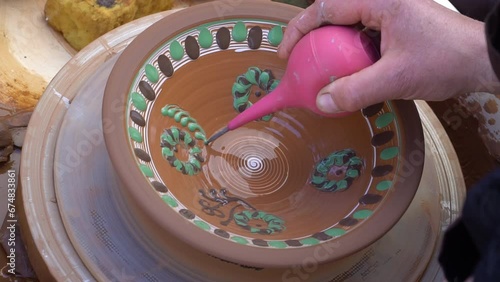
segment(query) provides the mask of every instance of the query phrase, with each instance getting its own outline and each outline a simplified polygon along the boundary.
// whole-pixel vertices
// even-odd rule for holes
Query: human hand
[[[371,66],[354,74],[338,79],[320,90],[317,98],[318,108],[327,113],[346,111],[354,111],[386,100],[399,99],[415,100],[419,99],[433,101],[444,100],[459,94],[481,91],[495,93],[499,92],[499,84],[490,63],[487,50],[483,23],[466,17],[429,0],[414,1],[410,0],[318,0],[290,21],[277,54],[282,58],[287,58],[290,52],[299,39],[313,29],[325,23],[340,25],[351,25],[362,23],[365,27],[381,32],[381,41],[380,45],[381,59]]]

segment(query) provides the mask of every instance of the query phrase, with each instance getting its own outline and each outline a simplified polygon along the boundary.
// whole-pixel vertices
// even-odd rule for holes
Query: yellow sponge
[[[64,37],[73,48],[80,50],[91,42],[107,32],[119,26],[138,18],[158,12],[168,10],[172,8],[175,0],[47,0],[45,7],[45,13],[48,23],[56,30],[61,32]]]

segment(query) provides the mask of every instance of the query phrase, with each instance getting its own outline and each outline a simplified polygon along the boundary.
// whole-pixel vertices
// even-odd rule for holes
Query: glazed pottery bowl
[[[203,142],[211,135],[225,127],[232,118],[272,91],[279,83],[288,62],[277,58],[276,52],[287,23],[300,9],[284,4],[251,1],[232,5],[216,2],[197,6],[180,11],[154,24],[137,37],[120,56],[109,78],[105,92],[103,111],[103,132],[112,163],[122,183],[138,235],[159,250],[169,242],[162,241],[162,234],[171,233],[201,250],[222,259],[252,266],[281,267],[301,263],[308,258],[320,263],[349,255],[369,245],[386,233],[401,217],[409,205],[418,187],[423,167],[423,132],[415,105],[408,101],[393,101],[377,104],[345,117],[334,119],[321,117],[306,110],[289,109],[271,114],[227,133],[208,146]],[[349,54],[363,47],[339,36],[336,40],[341,54]]]

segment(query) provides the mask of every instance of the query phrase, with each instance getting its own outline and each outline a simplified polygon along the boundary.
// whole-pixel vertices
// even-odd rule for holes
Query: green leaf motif
[[[394,114],[390,112],[380,115],[375,121],[375,124],[378,129],[383,128],[389,125],[394,119]]]
[[[133,104],[137,109],[141,111],[145,111],[147,107],[147,104],[144,97],[139,93],[137,92],[133,92],[131,95],[131,99]]]
[[[152,169],[146,165],[142,164],[140,164],[140,168],[143,173],[146,177],[153,177],[154,175]]]
[[[391,147],[384,149],[380,154],[381,160],[388,160],[393,158],[397,156],[399,152],[399,148],[397,147]]]
[[[244,210],[244,211],[234,214],[234,220],[236,224],[248,230],[253,233],[267,234],[271,234],[285,230],[285,222],[280,218],[274,215],[261,211],[256,211]],[[249,222],[252,220],[262,221],[268,225],[266,227],[258,228],[249,225]]]
[[[193,223],[200,228],[207,231],[211,229],[209,225],[205,222],[201,220],[194,220]]]
[[[380,191],[384,191],[389,189],[392,185],[392,181],[388,180],[384,180],[380,182],[379,182],[376,187],[377,190]]]
[[[142,135],[141,134],[137,129],[133,127],[129,127],[128,131],[129,133],[130,138],[135,141],[139,143],[142,143],[143,141]]]
[[[145,67],[145,73],[147,78],[150,82],[155,83],[159,81],[159,73],[157,69],[153,65],[149,64],[148,63]]]
[[[210,31],[206,28],[201,28],[200,31],[199,38],[198,38],[200,46],[205,49],[211,47],[213,43],[213,36]]]
[[[247,29],[245,25],[242,21],[238,21],[233,28],[232,33],[233,40],[234,40],[237,42],[241,42],[245,40],[247,36]]]
[[[170,45],[170,54],[172,58],[173,59],[177,61],[181,60],[184,54],[184,50],[181,44],[177,41],[173,41]]]
[[[176,200],[170,196],[168,195],[163,195],[162,197],[163,201],[169,205],[169,206],[174,208],[178,206],[178,204]]]
[[[281,42],[283,38],[283,31],[281,26],[275,26],[269,31],[268,38],[268,42],[273,46],[278,46]]]

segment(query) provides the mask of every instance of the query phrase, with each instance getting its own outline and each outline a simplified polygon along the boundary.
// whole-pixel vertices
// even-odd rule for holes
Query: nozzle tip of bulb
[[[221,130],[213,135],[203,143],[206,145],[208,145],[214,141],[221,136],[229,131],[229,129],[230,128],[226,127]]]

